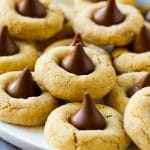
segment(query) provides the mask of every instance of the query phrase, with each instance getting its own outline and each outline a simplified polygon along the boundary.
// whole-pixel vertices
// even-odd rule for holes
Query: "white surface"
[[[43,127],[36,127],[32,128],[16,126],[15,125],[11,125],[1,122],[0,123],[0,137],[1,137],[7,141],[17,146],[17,147],[21,148],[25,150],[52,150],[52,148],[50,149],[47,144],[44,137],[43,132]]]

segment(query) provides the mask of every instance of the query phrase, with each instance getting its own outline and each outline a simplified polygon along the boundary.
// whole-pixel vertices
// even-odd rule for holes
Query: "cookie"
[[[94,99],[98,99],[102,97],[108,93],[111,90],[115,83],[116,77],[113,67],[111,66],[109,60],[107,63],[106,59],[97,52],[90,48],[84,47],[80,45],[75,45],[77,46],[61,46],[53,48],[41,56],[38,60],[36,64],[35,69],[36,81],[50,92],[53,96],[63,99],[71,101],[81,101],[83,93],[87,92],[86,91],[90,93]],[[79,57],[77,58],[81,58],[81,60],[76,62],[76,58],[73,58],[75,63],[69,63],[81,67],[74,68],[77,72],[79,69],[82,75],[79,75],[70,72],[63,68],[60,64],[61,64],[63,59],[69,55],[75,55],[72,53],[77,53],[75,54],[80,55],[82,51],[82,55],[85,58]],[[86,69],[90,69],[90,72],[83,74],[82,73],[82,71],[86,71]],[[92,64],[92,71],[89,67],[89,65],[91,66]],[[77,62],[82,62],[82,64],[74,64],[77,63],[79,63]],[[87,65],[83,63],[88,62],[88,65]],[[87,60],[83,61],[84,58]],[[82,69],[83,65],[85,68]]]
[[[134,37],[139,31],[144,22],[143,18],[139,11],[135,8],[132,6],[126,5],[119,3],[117,5],[113,2],[108,0],[107,4],[109,1],[109,7],[111,7],[111,3],[113,3],[114,7],[116,8],[117,12],[116,16],[118,16],[117,14],[123,18],[117,17],[112,18],[111,16],[112,12],[109,11],[108,6],[105,1],[91,6],[81,11],[75,17],[73,23],[75,32],[80,33],[85,41],[87,41],[97,45],[108,45],[110,44],[119,46],[128,44],[132,41]],[[96,21],[100,21],[101,20],[99,17],[102,16],[94,13],[95,12],[100,14],[102,12],[100,12],[104,7],[108,10],[107,12],[109,15],[110,13],[109,18],[101,17],[105,19],[105,23],[110,23],[110,19],[118,18],[117,19],[116,21],[120,21],[120,23],[117,22],[116,24],[108,26],[102,25],[100,25],[93,20],[93,14],[95,14],[94,18],[95,17],[98,17]],[[112,13],[115,14],[116,10]],[[122,20],[117,20],[120,18]],[[134,21],[134,26],[133,23],[133,19]]]
[[[17,94],[22,94],[23,96],[23,93],[16,91],[16,90],[25,85],[22,85],[23,82],[27,82],[31,81],[26,78],[30,76],[29,71],[25,69],[24,73],[25,72],[23,76],[19,80],[18,77],[22,75],[22,72],[11,72],[4,74],[0,76],[0,120],[9,123],[18,125],[29,126],[36,126],[44,124],[50,112],[57,106],[56,99],[53,97],[47,92],[41,89],[41,92],[39,96],[33,96],[25,98],[14,98],[19,95]],[[8,91],[8,85],[11,85],[12,81],[14,83],[13,86],[14,87],[10,86]],[[28,92],[27,90],[28,93],[30,89],[30,85],[28,83]],[[20,84],[20,80],[22,80],[21,85],[17,85]],[[16,84],[14,81],[18,79]],[[33,74],[32,73],[34,79],[34,72]],[[16,87],[16,89],[13,88]]]
[[[34,0],[30,2],[15,0],[10,1],[8,0],[1,0],[0,3],[0,12],[1,16],[0,21],[0,27],[7,25],[10,33],[13,37],[20,39],[27,40],[32,40],[39,41],[47,39],[51,37],[61,30],[63,26],[63,23],[64,19],[63,14],[59,9],[54,6],[50,4],[48,4],[48,1],[44,0],[36,1],[36,5]],[[32,7],[33,8],[30,8],[31,4],[29,4],[33,1],[34,1]],[[42,12],[36,10],[39,8],[39,7]],[[26,9],[29,9],[29,11],[26,11]],[[31,12],[29,13],[25,14],[27,13],[26,12]]]
[[[130,100],[130,98],[127,93],[130,88],[134,86],[134,85],[148,74],[147,72],[133,72],[131,73],[126,73],[118,76],[115,85],[112,90],[105,98],[105,100],[106,104],[112,107],[122,114],[124,114],[125,109],[127,105]]]
[[[45,136],[49,144],[50,145],[57,149],[66,150],[84,149],[89,150],[97,150],[99,146],[100,150],[117,150],[115,149],[122,150],[126,150],[129,144],[129,140],[123,128],[123,119],[121,115],[118,112],[111,108],[103,105],[96,105],[96,106],[98,110],[103,116],[105,120],[107,125],[106,128],[102,129],[92,130],[82,130],[77,128],[73,125],[70,123],[70,119],[79,109],[81,105],[80,103],[70,103],[58,108],[51,113],[46,123],[44,131]]]
[[[150,91],[150,87],[147,87],[137,92],[130,100],[125,111],[124,118],[124,126],[127,133],[134,142],[140,149],[145,150],[149,150],[150,148],[150,126],[149,128],[150,120],[150,94],[149,96]]]

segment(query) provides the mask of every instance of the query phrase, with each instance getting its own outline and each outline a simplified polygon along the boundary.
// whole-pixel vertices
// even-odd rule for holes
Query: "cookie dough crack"
[[[78,141],[77,136],[75,132],[73,132],[74,141],[75,145],[75,150],[78,150]]]
[[[141,117],[137,115],[135,115],[135,114],[131,112],[132,115],[136,118],[140,119],[141,120],[143,125],[145,125],[145,123]],[[150,140],[150,138],[148,134],[144,131],[143,126],[141,129],[143,133],[146,137],[149,142]]]

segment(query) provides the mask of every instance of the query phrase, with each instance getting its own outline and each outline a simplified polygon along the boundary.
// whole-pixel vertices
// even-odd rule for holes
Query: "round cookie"
[[[112,107],[122,114],[124,114],[125,109],[127,105],[130,100],[130,99],[127,94],[127,91],[139,81],[146,75],[147,75],[147,72],[133,72],[131,73],[126,73],[121,75],[117,77],[117,81],[116,81],[115,85],[110,93],[106,96],[104,102],[105,100],[106,104]]]
[[[85,92],[89,92],[93,99],[98,99],[104,96],[111,90],[114,85],[116,78],[115,72],[109,61],[107,62],[105,58],[102,56],[96,51],[92,49],[85,47],[84,48],[85,52],[92,61],[95,67],[93,71],[91,73],[84,75],[77,75],[73,73],[71,73],[60,67],[60,63],[64,57],[69,55],[76,47],[72,46],[59,46],[61,47],[56,47],[50,50],[44,54],[38,59],[35,69],[36,81],[50,92],[53,96],[63,99],[71,101],[81,101],[82,97],[82,96]]]
[[[8,123],[26,126],[36,126],[44,124],[50,112],[57,106],[56,99],[52,97],[49,93],[43,90],[41,95],[40,96],[32,97],[28,97],[27,99],[23,98],[15,98],[9,95],[6,91],[7,86],[18,77],[21,73],[22,72],[8,72],[10,73],[6,73],[0,76],[0,120]],[[34,76],[34,72],[33,74],[33,78]]]
[[[119,46],[129,44],[133,39],[136,33],[137,34],[138,33],[144,21],[142,16],[138,10],[132,6],[127,5],[119,3],[118,2],[117,6],[122,13],[125,17],[124,21],[121,22],[121,23],[110,26],[107,26],[99,25],[93,21],[92,16],[94,12],[98,9],[101,10],[105,5],[106,7],[106,2],[100,2],[102,3],[94,4],[92,6],[85,9],[76,15],[74,19],[74,28],[75,32],[80,33],[85,41],[87,41],[97,45],[117,45]],[[134,26],[133,23],[133,19],[134,21]],[[136,29],[135,27],[136,25]]]
[[[136,93],[130,100],[125,111],[124,118],[124,126],[127,133],[134,142],[140,149],[145,150],[149,150],[150,148],[150,126],[149,128],[150,122],[150,87],[146,87],[148,88],[144,88]]]
[[[71,116],[79,109],[80,105],[79,103],[70,103],[58,108],[52,112],[48,118],[48,119],[45,126],[44,133],[49,144],[58,149],[65,150],[74,150],[76,149],[97,150],[99,146],[101,150],[117,150],[115,149],[122,150],[126,150],[128,146],[129,142],[129,140],[124,131],[123,126],[123,119],[121,115],[118,112],[111,108],[103,105],[96,105],[98,110],[101,112],[105,119],[107,124],[106,128],[105,128],[101,130],[80,130],[73,126],[69,121]]]
[[[119,73],[133,72],[140,71],[150,71],[150,62],[149,58],[150,56],[150,52],[138,53],[131,52],[126,48],[118,48],[116,49],[112,52],[113,62],[116,69]]]
[[[46,9],[46,16],[41,18],[36,18],[21,15],[20,13],[16,11],[16,5],[19,4],[20,0],[1,0],[0,3],[0,12],[1,16],[0,21],[0,27],[7,25],[10,33],[13,37],[20,39],[29,40],[35,40],[39,41],[47,39],[51,37],[61,30],[63,26],[63,20],[64,22],[63,14],[59,9],[54,6],[48,4],[49,1],[41,0],[40,1],[40,2]]]

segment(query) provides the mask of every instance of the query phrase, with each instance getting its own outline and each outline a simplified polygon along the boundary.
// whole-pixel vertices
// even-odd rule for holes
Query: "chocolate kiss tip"
[[[38,1],[40,0],[22,0],[17,6],[16,8],[18,12],[19,13],[24,16],[36,18],[42,18],[46,16],[46,8]]]
[[[104,118],[101,113],[97,110],[96,106],[88,93],[85,93],[83,101],[81,106],[79,110],[76,114],[72,116],[70,120],[71,124],[75,126],[77,128],[83,130],[91,130],[104,129],[106,127],[106,123]]]
[[[88,57],[83,48],[82,43],[77,43],[72,52],[62,60],[61,65],[61,67],[65,69],[67,71],[74,74],[79,75],[87,75],[92,72],[93,72],[93,71],[95,67],[91,59]]]
[[[75,35],[71,44],[69,45],[72,46],[76,46],[77,43],[82,43],[83,46],[85,46],[82,39],[81,34],[79,34],[79,33]]]
[[[33,80],[31,72],[28,68],[25,68],[22,72],[20,76],[14,81],[10,84],[8,85],[7,90],[6,90],[9,95],[16,98],[26,98],[36,96],[42,95],[40,94],[42,93],[40,89],[34,80]]]
[[[146,87],[150,86],[150,71],[147,75],[138,82],[132,87],[127,91],[127,93],[128,97],[132,97],[132,95],[133,95],[138,91],[143,88]]]
[[[145,18],[145,20],[149,22],[150,22],[150,10],[146,13]]]
[[[0,56],[10,56],[15,54],[19,52],[19,50],[12,38],[10,36],[8,32],[8,30],[7,26],[4,26],[0,34]]]
[[[133,46],[132,51],[138,53],[140,53],[150,51],[150,33],[148,29],[143,25],[140,31],[140,32],[135,39],[133,43]]]
[[[107,5],[106,6],[102,8],[97,10],[93,15],[93,19],[95,22],[96,23],[100,25],[109,26],[113,25],[118,24],[124,21],[125,17],[120,11],[117,7],[115,0],[108,0],[107,3]]]

